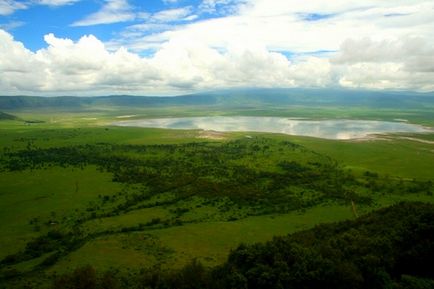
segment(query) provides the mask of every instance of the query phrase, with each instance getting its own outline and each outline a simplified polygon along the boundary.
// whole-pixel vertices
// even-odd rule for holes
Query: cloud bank
[[[142,13],[143,22],[129,26],[110,41],[104,43],[92,35],[86,35],[75,41],[59,38],[49,32],[45,37],[46,47],[37,51],[28,50],[7,32],[0,30],[0,89],[5,94],[61,94],[92,95],[109,93],[140,94],[173,94],[221,88],[242,87],[343,87],[369,89],[384,89],[434,91],[434,2],[420,0],[410,1],[393,1],[315,0],[302,2],[293,0],[255,0],[247,1],[219,0],[206,0],[197,7],[182,7],[145,15]],[[138,14],[126,0],[110,0],[98,11],[73,24],[77,26],[102,24],[136,18]],[[222,6],[225,15],[213,18],[194,20],[202,13],[212,13]],[[55,3],[65,3],[73,1],[44,1]]]

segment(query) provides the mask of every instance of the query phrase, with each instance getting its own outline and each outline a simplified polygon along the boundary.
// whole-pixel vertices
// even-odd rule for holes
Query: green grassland
[[[19,118],[0,121],[0,258],[1,286],[22,286],[21,280],[44,280],[56,273],[69,271],[78,266],[89,264],[102,269],[116,268],[125,271],[156,266],[179,268],[195,258],[210,266],[223,263],[229,253],[241,243],[249,244],[269,240],[274,236],[311,228],[318,224],[348,219],[405,200],[434,201],[434,154],[433,135],[397,135],[366,141],[339,141],[274,134],[238,132],[222,134],[220,138],[203,138],[201,131],[115,127],[110,125],[119,116],[137,114],[134,118],[164,116],[221,115],[270,115],[324,118],[407,119],[412,122],[430,125],[434,124],[432,115],[427,112],[404,112],[382,111],[371,113],[362,110],[345,112],[339,108],[324,110],[320,113],[314,110],[285,110],[201,111],[197,109],[153,108],[144,110],[69,112],[58,113],[21,111],[9,112]]]

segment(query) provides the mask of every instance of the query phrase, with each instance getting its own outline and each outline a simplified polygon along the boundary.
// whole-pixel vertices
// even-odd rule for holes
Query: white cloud
[[[36,91],[40,90],[41,86],[44,82],[44,72],[40,64],[36,59],[34,53],[26,49],[20,42],[14,41],[10,34],[0,29],[0,72],[2,76],[0,79],[0,89],[6,92],[16,92],[31,90]]]
[[[54,6],[60,6],[73,4],[82,0],[37,0],[36,3],[41,5]]]
[[[26,9],[34,5],[60,6],[72,4],[80,1],[82,0],[29,0],[25,1],[7,0],[0,0],[0,15],[6,16],[7,15],[13,14],[15,11],[20,10]]]
[[[370,0],[362,2],[353,0],[338,0],[332,1],[316,0],[303,2],[292,0],[283,1],[253,0],[237,6],[235,15],[200,21],[190,24],[168,29],[159,33],[134,37],[125,42],[120,39],[116,41],[136,51],[143,49],[164,49],[167,42],[187,43],[193,39],[206,47],[213,47],[221,51],[227,51],[234,47],[241,47],[247,50],[252,46],[261,46],[271,51],[289,51],[294,54],[297,62],[292,67],[304,62],[298,55],[319,54],[323,51],[337,51],[336,56],[332,53],[322,54],[323,62],[316,67],[320,71],[327,66],[328,77],[321,77],[319,82],[359,88],[432,90],[434,75],[434,2],[422,0],[410,1],[388,1]],[[313,83],[315,68],[312,66],[309,74],[298,73],[306,80],[297,79],[297,74],[291,73],[293,85],[304,85]],[[212,10],[219,4],[229,4],[229,0],[216,1],[212,0],[204,0],[201,5]],[[280,85],[285,85],[289,82],[282,81]],[[234,78],[229,77],[240,82],[245,81]],[[308,67],[303,65],[304,72]],[[327,61],[331,57],[332,62]]]
[[[131,50],[140,52],[144,50],[159,48],[163,42],[168,40],[169,38],[163,36],[166,31],[182,28],[179,23],[188,23],[197,19],[199,16],[192,13],[194,7],[188,6],[181,8],[162,10],[153,14],[147,14],[137,18],[144,19],[143,23],[135,24],[127,26],[123,31],[118,34],[118,38],[108,42],[107,41],[108,47],[116,49],[125,45]],[[152,35],[145,37],[146,41],[141,41],[145,38],[143,36],[151,33]]]
[[[302,2],[293,0],[282,1],[274,0],[252,0],[248,4],[242,3],[236,7],[237,13],[230,16],[200,21],[188,26],[178,27],[172,31],[161,36],[163,42],[168,40],[165,36],[201,39],[211,46],[218,46],[225,47],[228,43],[237,42],[253,39],[265,45],[272,50],[288,50],[294,52],[308,52],[322,50],[338,50],[342,42],[355,36],[359,38],[370,37],[374,39],[398,39],[408,34],[422,36],[429,39],[433,34],[434,28],[434,1],[383,1],[373,0],[365,2],[336,0],[332,1],[319,0]],[[331,16],[320,21],[304,21],[300,15],[327,15]],[[215,7],[217,1],[203,1],[210,7]],[[141,42],[146,43],[147,39],[142,37]],[[387,15],[401,15],[393,17]],[[150,36],[155,39],[155,35]]]
[[[163,23],[143,23],[141,24],[137,24],[129,26],[126,31],[123,32],[122,35],[127,37],[130,36],[134,37],[136,36],[140,36],[144,35],[140,32],[155,31],[159,31],[171,29],[173,26],[169,24]]]
[[[373,41],[369,38],[355,40],[351,39],[347,40],[343,43],[339,52],[332,60],[338,64],[374,63],[398,63],[402,64],[402,69],[411,72],[434,72],[434,45],[429,45],[425,39],[412,37],[406,37],[396,40],[391,40]]]
[[[1,91],[12,93],[23,92],[35,94],[52,93],[96,94],[101,93],[178,93],[200,89],[211,89],[217,87],[259,86],[264,87],[306,85],[322,86],[328,83],[330,66],[327,60],[316,58],[310,58],[297,63],[292,63],[280,53],[270,52],[263,47],[252,47],[248,49],[235,47],[224,53],[195,41],[187,42],[169,41],[152,58],[145,58],[129,52],[122,48],[110,53],[103,43],[93,36],[85,36],[75,43],[69,39],[56,38],[52,33],[45,36],[48,47],[34,53],[26,49],[21,43],[16,41],[7,32],[1,31],[0,36],[0,55],[8,55],[0,60],[0,70],[3,76],[0,85]],[[307,74],[316,78],[306,78]]]
[[[198,7],[200,12],[203,13],[207,13],[214,14],[218,12],[221,12],[218,14],[230,14],[236,12],[236,7],[240,6],[242,4],[249,1],[243,0],[202,0],[202,1]]]
[[[191,14],[193,15],[190,15],[182,19],[184,21],[193,21],[199,18],[199,16],[195,14]]]
[[[159,12],[152,15],[151,20],[159,22],[169,22],[181,20],[185,18],[190,15],[192,9],[189,5],[188,7],[186,7],[174,9],[163,10]]]
[[[25,9],[28,7],[26,3],[21,2],[12,0],[0,0],[0,15],[8,15],[13,14],[16,10]]]
[[[25,22],[19,21],[9,21],[11,22],[1,23],[0,24],[0,29],[6,30],[7,31],[12,30],[14,29],[22,26],[25,25]]]
[[[0,86],[3,92],[22,92],[37,93],[53,92],[57,93],[62,92],[80,93],[81,90],[90,93],[101,91],[121,91],[127,88],[130,92],[138,89],[145,89],[152,81],[156,81],[156,72],[148,65],[146,60],[127,52],[124,48],[112,53],[106,50],[103,43],[92,36],[85,36],[75,43],[68,39],[60,39],[51,34],[45,36],[48,47],[34,53],[26,49],[20,42],[14,41],[8,33],[0,30],[0,70],[2,75]]]
[[[358,63],[343,67],[339,79],[339,84],[344,87],[371,89],[411,90],[424,91],[434,91],[434,84],[431,80],[434,79],[434,73],[411,72],[407,71],[401,63],[390,62],[388,63]]]
[[[83,19],[73,23],[72,26],[87,26],[94,25],[115,23],[120,22],[131,21],[136,18],[136,14],[132,8],[129,4],[127,0],[106,0],[105,5],[98,11],[88,16]]]
[[[342,86],[358,88],[397,89],[434,90],[434,84],[431,79],[434,79],[434,46],[426,41],[426,39],[410,37],[400,38],[402,39],[374,41],[369,38],[354,40],[347,40],[343,43],[339,52],[336,56],[332,58],[332,62],[338,66],[341,71],[339,82]]]

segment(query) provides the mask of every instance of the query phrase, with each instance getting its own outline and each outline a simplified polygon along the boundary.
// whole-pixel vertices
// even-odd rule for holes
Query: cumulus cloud
[[[179,42],[175,40],[167,42],[153,57],[145,58],[121,48],[113,52],[108,51],[104,44],[92,35],[85,36],[76,42],[69,39],[56,38],[52,33],[45,36],[48,47],[34,53],[28,50],[5,31],[0,32],[0,45],[0,70],[3,76],[0,84],[2,91],[13,93],[19,91],[36,94],[41,93],[72,92],[76,94],[118,93],[175,93],[220,87],[232,87],[255,86],[267,87],[282,86],[289,87],[298,85],[321,86],[328,84],[330,66],[327,60],[311,57],[297,63],[292,63],[280,53],[270,52],[265,47],[253,47],[249,48],[233,47],[224,53],[198,42]]]
[[[404,38],[392,40],[383,40],[375,41],[370,38],[356,39],[348,39],[343,42],[338,53],[333,59],[334,62],[341,64],[350,64],[366,62],[373,63],[396,62],[402,62],[408,71],[429,72],[434,72],[434,45],[428,43],[425,39],[417,37],[404,37]]]
[[[15,91],[36,92],[76,92],[85,91],[90,94],[94,91],[121,91],[127,88],[130,92],[139,89],[143,90],[154,81],[158,80],[157,72],[148,64],[147,60],[130,53],[124,49],[120,49],[115,52],[108,52],[105,48],[104,44],[93,36],[85,36],[76,42],[66,39],[56,38],[52,33],[45,36],[48,47],[34,53],[26,49],[21,43],[16,41],[6,32],[0,30],[0,69],[2,76],[0,81],[2,90],[11,92]]]
[[[434,73],[412,72],[407,71],[402,63],[392,62],[387,63],[359,63],[343,67],[339,79],[339,84],[343,87],[370,89],[381,89],[404,90],[429,91],[434,91],[434,85],[432,81],[434,78]]]
[[[73,23],[72,26],[84,26],[115,23],[134,20],[136,17],[136,13],[134,13],[133,8],[129,4],[127,0],[106,0],[105,5],[98,11],[80,20]]]
[[[209,46],[205,43],[198,40],[185,41],[181,38],[175,38],[167,42],[151,57],[142,57],[123,48],[110,52],[102,41],[91,35],[84,36],[76,42],[49,34],[44,37],[47,47],[36,52],[29,51],[19,42],[14,40],[10,34],[0,30],[0,69],[2,76],[0,87],[2,91],[11,93],[24,92],[36,94],[45,93],[72,93],[82,95],[113,93],[153,94],[179,93],[206,89],[239,87],[325,87],[337,85],[354,88],[434,90],[432,69],[429,62],[423,66],[416,64],[424,60],[423,53],[432,56],[430,48],[423,45],[410,45],[411,40],[391,42],[387,45],[363,38],[357,47],[365,47],[364,53],[351,50],[354,40],[345,41],[340,51],[331,59],[313,56],[300,56],[290,60],[281,53],[269,51],[266,47],[253,42],[246,45],[232,45],[223,51]],[[412,48],[418,57],[401,58],[400,53],[408,53]],[[387,54],[388,58],[378,61],[377,56]],[[378,50],[378,55],[374,51],[373,46]],[[403,52],[401,47],[408,47]]]
[[[200,10],[207,9],[232,10],[228,15],[224,13],[225,17],[217,17],[180,25],[163,29],[160,25],[156,31],[144,30],[142,34],[138,29],[133,38],[130,33],[124,40],[121,33],[118,38],[112,39],[111,44],[119,46],[124,46],[137,52],[141,49],[145,50],[162,44],[174,38],[193,39],[199,39],[212,47],[218,47],[225,49],[230,45],[237,42],[244,43],[254,40],[273,51],[289,51],[293,53],[311,53],[317,51],[338,51],[345,40],[354,38],[356,35],[358,39],[369,38],[376,40],[388,40],[399,39],[410,35],[422,37],[434,44],[434,2],[425,0],[405,1],[392,1],[370,0],[362,2],[353,0],[337,0],[331,1],[321,0],[307,1],[285,0],[257,0],[243,1],[221,0],[204,0],[200,6],[192,14],[200,14]],[[153,18],[147,18],[144,24],[150,24]]]
[[[342,86],[361,88],[398,89],[434,90],[434,85],[431,80],[434,79],[434,45],[430,44],[425,38],[405,37],[400,39],[375,41],[369,38],[355,40],[351,39],[344,41],[337,55],[330,60],[339,67],[341,74],[339,82]]]
[[[43,70],[42,70],[39,62],[35,57],[34,53],[26,49],[22,43],[14,41],[10,34],[0,29],[0,72],[2,76],[0,79],[0,89],[6,92],[9,91],[27,91],[31,86],[33,90],[37,91],[41,89],[41,85],[45,82]]]

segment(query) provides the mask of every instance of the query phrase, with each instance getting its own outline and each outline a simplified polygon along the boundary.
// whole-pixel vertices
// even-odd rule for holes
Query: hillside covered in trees
[[[376,211],[351,221],[320,225],[312,229],[295,233],[284,237],[277,237],[267,243],[250,245],[241,245],[229,255],[227,262],[212,269],[206,269],[197,260],[177,271],[163,271],[156,268],[139,272],[133,275],[127,276],[114,272],[97,272],[90,266],[76,269],[74,272],[57,277],[53,284],[53,288],[85,288],[89,289],[100,288],[211,288],[215,289],[226,288],[310,288],[370,288],[418,289],[434,288],[434,212],[434,205],[420,203],[401,203],[390,207]]]
[[[13,120],[17,119],[17,117],[13,115],[6,113],[0,111],[0,120]]]

